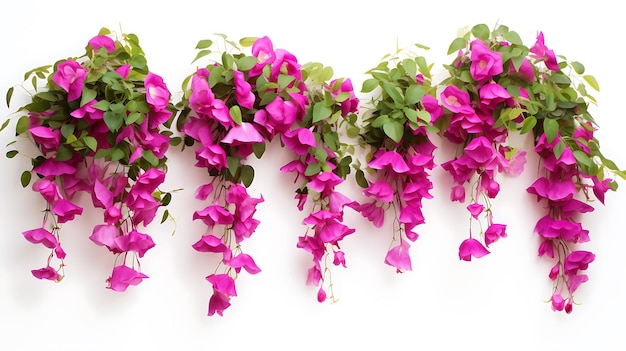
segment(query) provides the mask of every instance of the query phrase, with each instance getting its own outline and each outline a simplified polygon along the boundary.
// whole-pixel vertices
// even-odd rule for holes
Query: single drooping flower
[[[108,288],[115,291],[122,292],[126,291],[128,287],[132,285],[135,286],[142,282],[143,279],[148,278],[146,275],[132,268],[125,265],[116,266],[113,270],[111,277],[106,280],[109,284]]]
[[[34,229],[23,232],[25,238],[32,243],[40,244],[51,250],[46,267],[32,272],[36,278],[60,281],[63,277],[66,254],[61,245],[61,225],[75,219],[83,213],[83,206],[76,195],[82,192],[88,193],[93,207],[102,209],[104,223],[93,226],[90,238],[94,244],[105,247],[113,254],[120,257],[108,282],[112,290],[125,291],[128,286],[139,284],[146,276],[128,265],[139,267],[139,259],[155,246],[154,241],[140,226],[146,226],[154,220],[158,211],[169,202],[171,195],[158,189],[165,180],[166,151],[172,138],[167,130],[172,117],[169,91],[162,78],[148,69],[142,51],[135,37],[131,46],[125,33],[120,39],[115,39],[104,29],[89,41],[84,55],[59,61],[51,73],[46,65],[30,72],[34,76],[32,102],[18,109],[28,113],[18,123],[16,131],[19,137],[31,138],[40,152],[32,160],[33,168],[22,175],[22,184],[25,188],[30,182],[34,173],[37,177],[31,188],[46,201],[43,224]],[[53,259],[59,260],[59,269],[50,267]],[[35,86],[39,78],[47,84],[43,88]],[[163,218],[170,216],[166,211]]]

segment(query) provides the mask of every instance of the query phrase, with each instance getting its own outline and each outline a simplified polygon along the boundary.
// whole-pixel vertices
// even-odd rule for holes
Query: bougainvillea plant
[[[114,35],[104,27],[98,35],[89,40],[84,55],[60,60],[52,65],[39,67],[26,73],[24,79],[31,84],[34,91],[22,86],[29,94],[29,102],[15,112],[20,115],[16,125],[16,139],[7,155],[12,158],[19,154],[31,159],[32,167],[22,173],[21,182],[24,187],[29,186],[42,197],[46,204],[41,225],[22,233],[29,242],[42,245],[51,250],[44,267],[31,272],[36,278],[60,282],[64,275],[64,261],[66,254],[62,247],[61,226],[83,213],[77,194],[86,192],[91,198],[92,205],[103,210],[103,222],[94,226],[90,238],[97,245],[104,246],[117,257],[107,287],[115,291],[125,291],[129,285],[136,285],[149,276],[141,272],[139,259],[155,245],[151,237],[142,229],[153,221],[160,207],[167,206],[172,194],[159,189],[166,176],[166,152],[171,142],[175,143],[168,128],[174,117],[169,91],[162,78],[149,70],[144,53],[135,34]],[[6,96],[9,105],[14,92],[12,87]],[[170,217],[165,209],[161,223]],[[23,146],[25,140],[30,144]]]
[[[558,56],[545,45],[543,33],[539,32],[532,47],[525,46],[517,33],[502,25],[490,30],[485,24],[479,24],[451,43],[448,54],[458,53],[452,64],[445,66],[451,76],[442,82],[441,100],[451,118],[444,134],[447,139],[464,146],[463,155],[450,162],[446,168],[454,177],[456,184],[451,196],[452,200],[464,201],[463,191],[458,187],[478,171],[481,179],[476,182],[468,209],[473,217],[484,214],[489,224],[486,230],[479,232],[486,246],[505,235],[505,226],[492,223],[490,207],[476,204],[477,197],[488,199],[499,190],[491,175],[496,171],[503,171],[510,175],[517,175],[523,171],[524,152],[505,143],[508,133],[532,134],[535,152],[539,155],[541,163],[537,180],[527,188],[527,192],[536,196],[538,202],[546,214],[538,220],[534,229],[540,239],[538,254],[555,262],[548,275],[554,284],[550,300],[553,310],[571,313],[574,302],[574,291],[589,278],[584,272],[595,258],[593,253],[579,248],[580,244],[590,241],[589,233],[581,224],[581,214],[593,211],[594,198],[604,205],[605,192],[617,189],[617,183],[611,177],[615,175],[624,178],[626,174],[600,152],[600,144],[593,134],[598,127],[589,110],[589,105],[597,102],[588,92],[588,87],[600,90],[593,76],[584,74],[585,70],[581,63]],[[473,240],[468,244],[460,246],[460,258],[481,257],[489,252],[481,243]]]
[[[303,222],[307,226],[306,233],[299,237],[297,246],[311,254],[313,259],[313,265],[308,271],[306,284],[315,285],[318,289],[317,298],[319,302],[336,301],[333,290],[333,286],[329,261],[334,265],[346,267],[345,253],[341,250],[340,243],[347,235],[354,233],[355,229],[343,224],[344,210],[346,206],[354,209],[358,204],[339,191],[338,187],[344,182],[351,169],[354,147],[343,142],[343,135],[349,130],[354,131],[360,100],[355,96],[351,80],[344,78],[333,79],[333,68],[317,63],[307,63],[302,66],[302,78],[305,83],[307,102],[306,114],[288,131],[282,135],[282,145],[291,150],[295,158],[280,169],[284,172],[292,172],[296,174],[294,181],[299,183],[295,197],[298,209],[309,213]]]
[[[184,136],[183,148],[195,146],[195,166],[207,170],[208,182],[198,187],[195,193],[195,198],[206,203],[206,207],[193,213],[193,220],[201,220],[208,229],[193,246],[196,251],[221,254],[220,262],[215,271],[206,277],[213,289],[208,308],[208,315],[223,315],[223,311],[230,306],[230,299],[237,294],[235,282],[242,268],[252,275],[261,271],[252,257],[243,251],[242,242],[253,234],[260,222],[254,217],[257,205],[264,201],[262,196],[258,198],[251,197],[247,191],[254,179],[254,168],[245,161],[253,154],[260,158],[265,151],[266,143],[290,126],[301,104],[285,92],[278,93],[278,71],[272,69],[271,61],[266,63],[269,53],[260,51],[258,47],[253,48],[254,55],[245,55],[238,44],[221,35],[218,39],[226,48],[214,51],[212,47],[218,44],[209,39],[199,41],[196,47],[199,51],[193,62],[206,57],[210,62],[204,67],[199,68],[183,82],[184,97],[177,105],[180,112],[177,118],[177,126]],[[246,39],[242,39],[242,44],[247,44]],[[282,82],[285,89],[288,83]]]
[[[393,55],[386,55],[378,65],[367,72],[371,77],[363,82],[362,92],[374,94],[362,117],[360,136],[362,144],[367,148],[365,172],[357,161],[356,181],[364,189],[363,194],[372,201],[359,204],[356,208],[377,227],[383,227],[387,211],[393,211],[393,235],[384,262],[393,267],[400,273],[412,269],[409,251],[411,243],[418,239],[417,226],[426,222],[422,212],[423,200],[432,198],[430,191],[433,186],[428,172],[435,167],[433,152],[436,148],[429,136],[437,131],[433,124],[443,115],[443,110],[434,96],[436,88],[431,85],[431,67],[423,56],[416,55],[409,50],[399,50]],[[424,46],[415,45],[419,48],[428,49]]]
[[[509,138],[510,129],[516,131],[522,128],[525,133],[531,126],[532,119],[524,119],[522,102],[520,98],[524,94],[522,85],[534,74],[527,64],[522,64],[511,52],[511,42],[517,44],[518,38],[514,32],[502,33],[500,38],[494,39],[488,38],[489,32],[483,25],[475,27],[466,37],[452,42],[448,54],[459,52],[451,65],[444,65],[451,76],[441,83],[440,101],[445,110],[444,118],[439,120],[442,138],[456,146],[455,155],[440,166],[451,175],[454,184],[450,193],[450,200],[466,204],[470,220],[468,237],[462,241],[458,251],[460,259],[470,261],[472,257],[479,258],[489,254],[489,246],[500,238],[507,236],[505,224],[494,222],[491,201],[501,192],[497,175],[503,173],[513,177],[522,173],[526,159],[526,152],[510,145]],[[524,49],[516,48],[516,53],[523,55]]]
[[[313,254],[315,265],[309,270],[307,283],[319,286],[318,301],[326,300],[326,293],[322,287],[326,271],[321,262],[326,255],[328,245],[338,246],[337,242],[344,236],[355,231],[342,225],[343,209],[350,201],[334,189],[349,172],[351,157],[337,157],[340,146],[337,130],[338,121],[356,111],[358,105],[349,80],[335,80],[329,83],[324,80],[332,70],[315,63],[307,64],[304,71],[294,55],[283,49],[274,49],[272,41],[267,37],[241,39],[238,44],[220,35],[219,40],[226,48],[213,51],[214,40],[202,40],[197,44],[198,53],[194,61],[207,56],[212,59],[206,67],[200,68],[183,84],[184,97],[179,106],[180,112],[177,123],[185,138],[185,147],[199,144],[196,149],[196,166],[207,169],[211,180],[197,189],[196,198],[209,203],[207,207],[194,213],[193,218],[207,224],[207,231],[193,246],[196,251],[217,253],[221,255],[219,268],[205,278],[212,284],[213,294],[209,302],[209,315],[223,315],[223,311],[230,306],[230,299],[237,295],[235,282],[242,268],[253,275],[261,271],[250,255],[242,251],[241,243],[256,231],[259,221],[253,217],[257,206],[264,198],[251,198],[245,190],[253,183],[254,169],[247,161],[252,154],[261,159],[268,144],[276,139],[294,154],[294,159],[280,169],[284,172],[297,172],[296,180],[301,182],[295,193],[301,212],[307,202],[314,204],[310,214],[303,221],[315,234],[301,236],[297,246]],[[335,254],[334,264],[344,263],[342,252],[329,249]],[[251,46],[251,54],[244,53],[242,48]],[[319,90],[309,90],[304,80]]]

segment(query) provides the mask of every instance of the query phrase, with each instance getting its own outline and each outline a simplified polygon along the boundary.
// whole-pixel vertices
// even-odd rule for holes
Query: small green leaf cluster
[[[354,146],[341,140],[345,129],[349,137],[356,129],[357,114],[356,105],[354,110],[343,113],[341,103],[348,103],[348,99],[355,99],[353,91],[342,91],[342,84],[348,80],[344,78],[333,79],[333,68],[316,62],[302,64],[303,79],[307,88],[306,92],[309,102],[306,114],[300,126],[311,130],[315,138],[317,146],[309,151],[310,156],[304,176],[311,177],[321,172],[328,172],[332,171],[344,180],[350,172],[354,151]]]
[[[378,65],[366,72],[372,77],[363,82],[362,93],[371,93],[376,89],[380,89],[380,96],[371,102],[375,105],[369,110],[369,114],[363,119],[363,130],[362,135],[366,143],[378,148],[383,147],[394,149],[402,144],[411,145],[410,134],[409,130],[415,130],[421,127],[426,127],[431,131],[436,131],[431,125],[431,116],[420,103],[423,97],[427,94],[433,95],[435,87],[430,86],[431,78],[430,70],[433,64],[428,64],[423,56],[409,55],[405,58],[401,58],[402,50],[393,55],[386,55]]]
[[[429,95],[434,98],[437,87],[432,85],[431,64],[422,56],[400,48],[395,54],[386,54],[378,65],[366,72],[370,77],[363,82],[361,93],[372,94],[369,105],[365,110],[360,121],[360,141],[375,151],[383,148],[387,150],[395,150],[402,154],[423,141],[423,134],[414,132],[423,127],[428,132],[438,133],[438,129],[432,124],[432,116],[425,108],[422,101],[425,96]],[[360,186],[368,187],[362,168],[358,167],[356,178]],[[418,48],[427,50],[427,47],[417,44]],[[370,159],[372,155],[371,151],[366,158]]]

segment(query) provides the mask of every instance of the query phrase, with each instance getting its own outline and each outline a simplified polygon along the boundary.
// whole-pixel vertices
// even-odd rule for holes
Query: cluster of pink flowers
[[[525,63],[520,67],[524,69],[516,70],[511,61],[505,71],[501,52],[493,51],[483,40],[474,39],[466,50],[461,50],[454,63],[455,68],[469,70],[472,81],[461,85],[463,89],[453,85],[446,86],[440,94],[441,103],[446,109],[450,124],[442,134],[448,141],[462,146],[458,155],[440,165],[452,176],[454,183],[450,195],[450,200],[462,203],[467,202],[466,185],[470,186],[468,211],[470,215],[470,223],[476,221],[479,226],[479,235],[475,235],[470,224],[469,237],[462,242],[459,248],[459,259],[471,262],[472,257],[479,258],[489,254],[488,246],[506,235],[506,225],[494,222],[491,202],[498,194],[501,188],[495,176],[503,172],[509,176],[516,176],[522,173],[525,161],[525,151],[517,152],[507,144],[508,130],[503,124],[496,125],[497,114],[501,113],[503,109],[517,107],[520,103],[517,97],[511,95],[498,81],[515,77],[533,77],[531,67],[529,75],[519,73],[527,73]],[[523,114],[519,114],[512,120],[518,124],[523,121]],[[486,224],[483,228],[481,216],[486,217]],[[501,40],[497,45],[510,45]],[[516,88],[523,95],[523,87]],[[468,89],[465,84],[472,85]]]
[[[297,206],[300,211],[305,211],[305,206],[310,205],[309,214],[303,221],[307,228],[305,234],[299,237],[297,247],[309,252],[313,259],[313,266],[309,268],[306,283],[318,287],[317,300],[322,303],[328,298],[334,300],[330,271],[326,264],[326,257],[331,254],[333,265],[346,267],[345,253],[341,250],[340,243],[346,236],[355,232],[354,228],[349,227],[343,223],[344,210],[346,206],[353,207],[357,204],[336,189],[346,179],[336,173],[338,164],[341,164],[339,147],[335,144],[339,141],[331,142],[336,147],[331,147],[323,142],[323,135],[337,135],[338,122],[324,118],[314,122],[314,117],[310,116],[302,126],[298,126],[281,136],[283,144],[292,151],[296,158],[282,167],[280,171],[296,173],[295,181],[301,181],[296,193]],[[352,83],[349,79],[332,80],[323,90],[329,92],[340,119],[357,112],[359,101],[354,94]],[[322,164],[311,173],[306,170],[310,164]],[[329,117],[334,114],[331,108],[328,113]],[[314,105],[309,107],[309,111],[314,110]],[[314,94],[309,87],[307,93]],[[337,98],[344,93],[344,99]],[[331,289],[329,297],[327,289]],[[317,140],[321,140],[319,146]]]
[[[210,175],[215,176],[211,182],[200,187],[196,193],[198,199],[204,200],[211,194],[211,204],[203,210],[195,212],[194,219],[202,220],[208,226],[208,232],[193,246],[197,251],[222,253],[223,272],[207,276],[215,291],[209,302],[209,315],[220,314],[229,306],[229,298],[237,295],[234,281],[243,266],[251,275],[260,271],[250,256],[241,252],[241,241],[251,236],[260,222],[253,217],[257,205],[263,198],[251,198],[241,184],[248,186],[252,181],[253,169],[244,162],[254,151],[254,145],[264,145],[277,137],[298,155],[306,153],[315,143],[311,130],[304,128],[291,128],[303,120],[309,103],[299,64],[295,56],[283,49],[274,49],[270,38],[263,37],[255,40],[251,48],[254,64],[246,69],[232,68],[232,82],[225,81],[223,85],[232,84],[226,92],[221,91],[221,98],[215,95],[209,81],[217,82],[221,79],[210,75],[220,74],[229,69],[216,65],[200,68],[192,78],[189,105],[191,112],[182,128],[185,135],[201,145],[196,150],[196,166],[208,169]]]
[[[574,293],[582,283],[588,281],[588,276],[583,273],[594,260],[595,256],[592,252],[576,249],[575,244],[589,242],[589,233],[580,222],[580,215],[594,210],[593,206],[588,204],[590,197],[589,188],[600,202],[604,204],[605,193],[609,190],[612,179],[608,178],[600,180],[596,174],[588,174],[579,166],[575,152],[585,156],[578,156],[593,158],[590,145],[596,142],[593,135],[595,129],[590,122],[575,120],[574,130],[569,137],[557,130],[556,135],[548,135],[546,131],[537,136],[534,150],[540,157],[545,172],[527,189],[528,193],[536,195],[537,201],[547,204],[547,214],[538,220],[534,229],[541,239],[538,251],[539,256],[556,260],[548,275],[554,283],[553,293],[550,300],[554,311],[572,312],[574,301]],[[554,52],[545,46],[543,33],[539,33],[536,44],[530,48],[531,57],[538,63],[543,62],[548,71],[560,72]],[[568,139],[574,141],[568,143]],[[581,196],[585,201],[581,201]]]
[[[420,235],[415,231],[417,226],[426,223],[422,212],[423,200],[432,198],[430,191],[433,187],[429,173],[435,166],[433,153],[436,147],[432,144],[423,126],[413,131],[414,135],[421,138],[421,142],[402,148],[389,150],[385,149],[378,149],[367,166],[377,171],[377,176],[363,192],[371,201],[354,206],[362,215],[372,222],[374,226],[379,228],[383,226],[385,217],[385,210],[391,208],[398,214],[394,222],[399,227],[394,232],[393,243],[386,255],[384,261],[387,265],[394,267],[398,273],[412,269],[410,254],[410,242],[416,241]],[[439,109],[435,109],[433,119],[436,120]]]
[[[432,198],[430,172],[435,168],[433,134],[457,148],[453,157],[440,164],[453,180],[449,200],[465,204],[470,217],[469,234],[458,247],[459,260],[468,261],[488,255],[491,244],[507,236],[507,225],[494,221],[492,202],[500,192],[499,176],[515,177],[523,173],[527,153],[510,145],[510,132],[532,133],[543,173],[525,190],[548,208],[533,229],[540,236],[539,255],[555,261],[547,276],[555,283],[551,298],[552,310],[571,313],[576,289],[589,279],[585,273],[595,254],[575,247],[590,240],[579,215],[595,210],[589,203],[592,195],[604,205],[605,193],[617,186],[604,172],[608,170],[625,177],[615,164],[600,154],[593,120],[588,113],[584,86],[573,90],[569,77],[560,70],[569,65],[579,74],[585,69],[578,63],[558,62],[555,53],[546,46],[541,32],[531,48],[524,47],[518,35],[501,26],[490,32],[486,25],[477,25],[465,36],[454,41],[450,53],[458,52],[452,64],[445,66],[451,75],[436,86],[431,85],[430,67],[422,57],[393,57],[368,72],[373,76],[364,82],[363,92],[382,91],[362,120],[358,119],[360,104],[349,78],[331,79],[328,68],[317,64],[301,65],[292,53],[275,47],[268,37],[257,38],[251,43],[251,55],[245,55],[235,43],[222,39],[232,49],[219,53],[219,60],[196,70],[185,82],[183,100],[174,108],[164,79],[148,70],[136,38],[124,43],[103,34],[90,39],[85,56],[59,61],[50,75],[44,66],[28,73],[46,81],[47,90],[33,94],[31,103],[19,109],[28,113],[18,122],[17,133],[31,138],[40,154],[32,159],[33,168],[21,176],[25,187],[36,174],[32,187],[47,202],[41,226],[22,232],[27,241],[51,249],[45,267],[31,271],[36,278],[57,281],[63,280],[66,254],[61,244],[61,226],[84,213],[76,194],[89,193],[92,206],[103,211],[103,221],[93,227],[89,240],[117,256],[106,288],[121,292],[149,277],[141,271],[140,259],[156,245],[144,230],[170,201],[172,195],[159,189],[165,181],[168,148],[184,139],[183,148],[195,145],[195,167],[204,169],[210,178],[195,190],[195,199],[206,204],[190,217],[207,227],[191,247],[197,252],[218,254],[219,264],[206,278],[212,288],[207,315],[222,315],[237,294],[236,281],[243,269],[251,275],[262,271],[250,254],[243,249],[243,242],[256,232],[260,222],[255,216],[258,205],[265,200],[247,193],[256,173],[248,160],[253,155],[260,158],[273,140],[292,153],[280,171],[294,174],[296,208],[303,213],[304,232],[294,246],[311,254],[313,263],[307,272],[306,283],[317,287],[317,301],[335,300],[330,265],[347,267],[342,240],[357,231],[344,223],[345,208],[355,210],[379,229],[384,226],[388,211],[393,211],[393,236],[383,262],[401,273],[412,270],[410,247],[419,237],[417,227],[425,223],[423,200]],[[356,202],[340,191],[352,167],[366,200]],[[372,150],[366,154],[367,169],[361,169],[361,160],[353,161],[354,147],[339,140],[344,131]],[[212,41],[201,41],[197,60],[211,53]],[[175,138],[169,129],[175,116],[183,138]],[[170,215],[166,209],[162,222]]]
[[[588,277],[582,273],[595,258],[593,253],[586,251],[572,249],[571,245],[590,241],[589,234],[578,220],[580,214],[593,211],[593,207],[586,203],[579,200],[576,196],[579,190],[585,192],[590,186],[584,183],[585,176],[577,166],[575,157],[570,149],[566,147],[560,157],[555,156],[554,147],[560,142],[560,135],[548,144],[544,133],[536,144],[535,150],[542,158],[543,164],[546,170],[545,176],[539,177],[527,190],[529,194],[537,195],[537,201],[547,202],[547,214],[539,219],[535,227],[535,232],[541,237],[541,242],[538,252],[539,256],[546,256],[557,261],[549,272],[550,279],[554,281],[554,292],[551,300],[553,310],[571,312],[573,304],[573,294],[581,284],[587,281]],[[593,181],[592,189],[597,198],[604,204],[604,194],[609,188],[607,184],[611,179],[600,181],[596,177],[592,177]],[[592,137],[591,132],[584,127],[580,127],[579,131],[587,137]]]
[[[90,239],[97,245],[104,246],[112,253],[123,258],[116,264],[108,281],[108,288],[117,291],[125,291],[129,285],[137,285],[147,276],[140,272],[138,259],[155,245],[149,234],[140,232],[140,226],[146,226],[152,222],[163,201],[153,195],[165,179],[165,172],[157,167],[164,162],[170,138],[161,132],[161,126],[173,116],[169,108],[169,91],[161,78],[150,71],[143,81],[127,80],[133,67],[117,59],[115,52],[120,48],[113,39],[105,35],[99,35],[89,40],[87,57],[97,56],[103,59],[101,66],[95,67],[70,59],[60,62],[52,77],[54,84],[46,94],[58,93],[59,99],[42,112],[29,111],[29,133],[41,153],[32,172],[39,176],[31,188],[40,194],[47,203],[42,226],[22,233],[29,242],[42,244],[53,251],[45,267],[31,271],[36,278],[58,281],[62,280],[65,254],[61,246],[60,226],[84,212],[74,199],[80,191],[90,194],[93,206],[102,209],[104,223],[95,226]],[[130,123],[123,120],[131,112],[122,103],[121,110],[112,111],[97,82],[85,82],[103,68],[107,70],[111,81],[133,85],[145,103],[142,120]],[[143,159],[149,152],[156,163],[153,167]],[[112,113],[120,113],[120,122],[114,124],[111,117]],[[59,268],[53,268],[50,261],[54,257],[60,260]],[[129,252],[134,258],[127,262]],[[93,92],[92,96],[85,96],[89,91]],[[79,145],[71,150],[69,145]]]
[[[383,263],[395,268],[398,273],[413,270],[410,255],[411,242],[418,240],[417,226],[426,223],[422,212],[423,200],[432,198],[430,191],[433,187],[429,172],[435,167],[434,156],[435,145],[430,141],[430,129],[444,113],[443,109],[435,97],[427,92],[430,82],[430,71],[417,72],[413,59],[398,60],[397,66],[390,71],[387,67],[381,71],[372,70],[372,81],[383,90],[376,100],[375,114],[365,121],[366,137],[374,148],[372,155],[366,166],[374,172],[362,186],[364,195],[370,200],[353,206],[377,228],[383,227],[387,210],[394,210],[392,241]],[[398,87],[389,87],[388,79],[393,79],[391,72],[395,70],[401,71]],[[391,123],[401,128],[402,132],[398,135],[391,133],[385,123]],[[404,98],[397,96],[395,92],[399,90],[404,94]],[[381,129],[378,122],[382,117],[384,122]],[[385,120],[388,116],[397,116],[392,120]]]

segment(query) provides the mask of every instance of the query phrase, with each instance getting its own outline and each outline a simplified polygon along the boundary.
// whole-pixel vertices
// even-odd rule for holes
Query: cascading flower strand
[[[370,149],[366,157],[368,177],[357,162],[356,181],[363,189],[363,194],[372,201],[360,204],[355,208],[376,227],[383,227],[387,211],[393,211],[393,235],[384,262],[388,265],[394,267],[398,273],[413,270],[409,251],[411,246],[419,237],[416,227],[426,222],[422,212],[423,200],[432,198],[430,191],[433,187],[429,173],[435,166],[433,153],[436,148],[429,136],[437,131],[433,124],[442,116],[443,110],[434,96],[434,88],[431,84],[430,66],[424,57],[405,51],[400,50],[394,55],[388,55],[374,68],[367,72],[371,77],[363,82],[362,92],[375,94],[363,117],[360,135],[362,144]],[[426,48],[417,44],[419,48]]]
[[[521,174],[524,168],[526,152],[510,145],[509,136],[511,130],[516,131],[522,126],[527,126],[523,113],[523,98],[528,95],[524,88],[533,76],[527,61],[513,54],[523,55],[528,49],[519,46],[516,33],[504,30],[491,34],[486,25],[476,25],[464,36],[455,40],[450,46],[448,54],[458,53],[451,65],[444,65],[450,75],[441,82],[440,102],[445,108],[445,117],[439,121],[444,139],[457,146],[457,151],[453,158],[442,163],[441,167],[452,176],[454,184],[450,194],[450,201],[466,203],[470,218],[469,235],[459,246],[459,259],[467,261],[489,254],[489,245],[506,236],[506,224],[494,222],[492,203],[500,191],[499,174],[515,177]],[[476,236],[474,222],[479,228]],[[469,184],[469,195],[466,189]]]
[[[202,220],[207,226],[207,231],[193,247],[199,252],[212,252],[221,254],[221,263],[214,273],[206,277],[213,287],[214,292],[209,302],[209,315],[222,314],[229,306],[231,297],[237,296],[235,282],[242,268],[253,275],[261,271],[252,258],[241,249],[242,241],[254,233],[259,223],[254,217],[256,205],[264,199],[250,197],[245,189],[253,183],[254,168],[245,161],[253,154],[259,159],[263,154],[267,143],[290,132],[292,125],[303,119],[308,102],[299,63],[294,55],[283,49],[274,49],[273,44],[268,37],[240,39],[241,46],[251,46],[251,55],[245,54],[239,46],[221,35],[220,40],[229,49],[217,52],[220,61],[214,60],[205,67],[199,68],[183,85],[185,95],[179,106],[178,128],[185,134],[185,146],[198,145],[195,151],[197,167],[206,168],[212,181],[197,188],[196,198],[211,201],[207,207],[194,213],[193,220]],[[213,40],[201,40],[197,46],[200,51],[195,60],[213,54]]]
[[[299,183],[295,197],[299,211],[309,210],[303,222],[307,227],[305,234],[299,237],[297,246],[311,254],[313,258],[313,266],[309,268],[306,283],[318,287],[317,299],[320,303],[327,300],[336,301],[334,294],[329,261],[334,265],[346,267],[345,253],[341,250],[340,243],[346,236],[355,232],[354,228],[349,227],[343,223],[345,206],[354,207],[356,203],[337,190],[350,172],[352,158],[349,153],[350,146],[343,143],[340,139],[341,128],[356,123],[359,101],[355,96],[351,80],[343,78],[331,80],[333,75],[332,68],[316,63],[307,63],[302,68],[308,101],[307,112],[302,120],[281,136],[282,145],[292,151],[296,158],[282,167],[281,171],[296,173],[294,181]]]
[[[111,276],[107,280],[109,289],[123,292],[131,285],[136,285],[149,276],[141,272],[139,259],[155,245],[150,235],[142,232],[154,219],[160,207],[167,206],[172,193],[160,191],[159,187],[165,180],[167,159],[165,155],[170,143],[177,143],[168,129],[173,117],[169,91],[162,78],[149,70],[137,37],[133,34],[122,34],[120,38],[114,37],[108,29],[104,28],[89,41],[83,56],[61,60],[50,66],[43,66],[25,73],[25,81],[31,79],[34,92],[31,96],[31,102],[16,111],[27,113],[18,119],[16,130],[18,138],[25,138],[34,143],[36,156],[30,156],[33,167],[22,174],[22,186],[28,186],[36,174],[32,189],[40,194],[46,202],[42,226],[22,232],[28,241],[43,245],[52,250],[45,267],[31,271],[36,278],[59,281],[63,278],[65,253],[61,245],[61,225],[82,214],[83,209],[77,202],[76,195],[82,191],[90,194],[93,206],[103,210],[103,223],[94,226],[90,239],[99,246],[104,246],[117,257]],[[56,257],[59,261],[59,268],[53,268],[51,260]],[[170,216],[167,210],[163,213],[162,222]],[[13,157],[21,152],[13,150],[7,154]],[[45,81],[45,88],[38,87],[39,80]],[[14,91],[11,87],[8,95],[10,99]]]
[[[613,176],[626,178],[626,174],[600,152],[600,142],[593,136],[598,127],[589,110],[589,103],[595,103],[595,99],[587,91],[587,86],[599,91],[596,79],[590,75],[584,75],[585,69],[581,63],[558,56],[545,45],[543,33],[539,32],[535,43],[529,50],[529,57],[535,72],[535,78],[529,98],[528,113],[534,115],[539,123],[533,127],[535,151],[539,156],[542,170],[534,183],[527,188],[527,192],[536,196],[537,201],[545,205],[547,213],[537,221],[534,230],[540,237],[538,256],[554,260],[548,276],[553,282],[553,291],[549,300],[553,310],[571,313],[575,303],[574,294],[581,284],[588,281],[588,277],[584,272],[595,259],[595,254],[578,246],[590,241],[589,231],[582,226],[582,214],[594,211],[593,201],[597,200],[604,205],[606,191],[618,189]]]
[[[522,134],[532,132],[534,150],[540,157],[542,173],[526,192],[537,196],[537,201],[547,205],[547,214],[539,219],[534,229],[541,239],[538,255],[556,260],[548,275],[555,282],[551,300],[553,310],[571,312],[573,304],[573,292],[589,278],[582,273],[596,257],[592,252],[576,249],[577,244],[589,241],[589,234],[580,221],[581,214],[593,211],[591,191],[600,202],[604,204],[604,195],[609,190],[616,190],[618,184],[608,176],[612,173],[624,179],[626,174],[600,152],[599,143],[592,134],[598,128],[587,107],[596,100],[587,92],[587,86],[599,90],[594,76],[584,75],[584,66],[577,61],[558,60],[554,52],[545,45],[543,33],[539,33],[533,46],[529,48],[523,44],[518,34],[501,25],[492,30],[480,23],[464,36],[456,39],[450,45],[449,54],[459,51],[452,65],[445,66],[451,76],[442,82],[445,87],[441,94],[442,103],[452,115],[443,135],[449,140],[464,145],[464,155],[441,165],[454,176],[456,184],[451,193],[452,201],[464,201],[466,195],[460,185],[468,181],[476,170],[482,172],[476,186],[476,194],[483,193],[481,198],[488,199],[496,195],[499,188],[490,175],[484,183],[485,160],[492,163],[490,173],[502,172],[512,177],[522,173],[526,153],[507,144],[507,135],[514,132]],[[479,196],[474,195],[468,209],[474,219],[485,210],[489,226],[480,232],[486,246],[506,234],[504,225],[492,223],[490,207],[473,202]],[[459,258],[468,260],[486,255],[489,251],[479,242],[470,237],[460,246]]]

